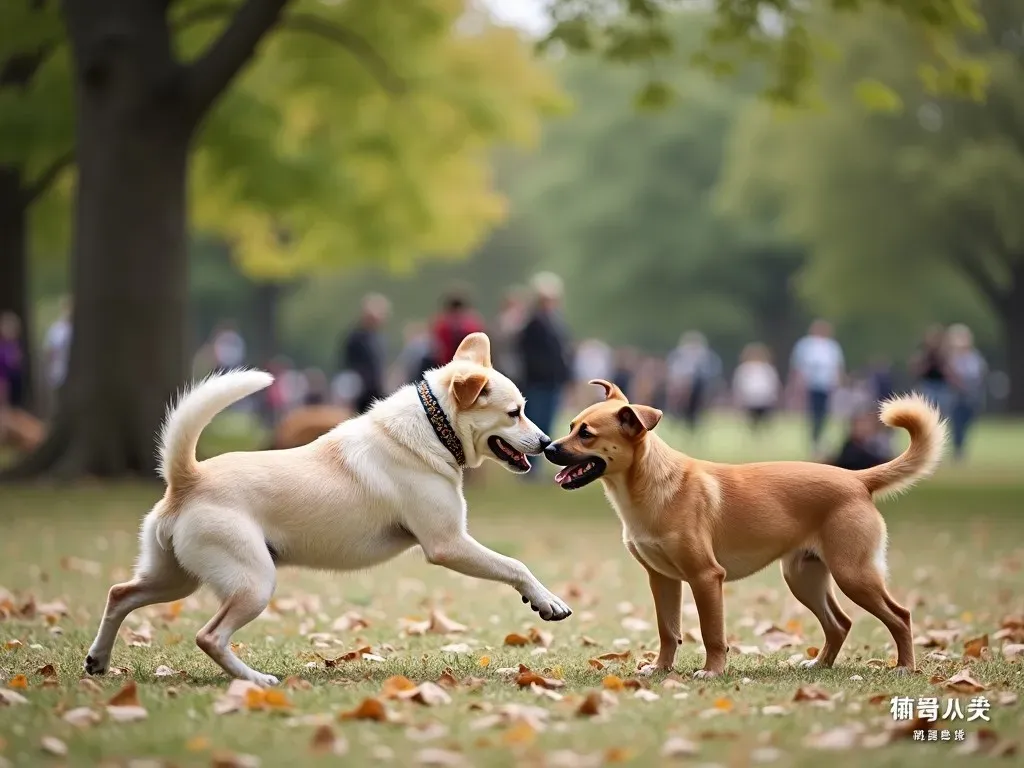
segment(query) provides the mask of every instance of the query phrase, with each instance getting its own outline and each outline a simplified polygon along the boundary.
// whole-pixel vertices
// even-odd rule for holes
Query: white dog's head
[[[480,466],[485,458],[491,458],[516,473],[529,472],[530,464],[527,455],[539,455],[552,440],[525,416],[525,399],[514,383],[491,366],[490,339],[483,333],[472,333],[462,341],[452,361],[444,368],[441,384],[446,387],[453,407],[453,428],[463,443],[467,465],[471,467]]]

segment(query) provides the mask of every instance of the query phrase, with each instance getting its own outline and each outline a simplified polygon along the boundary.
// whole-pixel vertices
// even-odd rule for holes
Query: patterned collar
[[[418,396],[424,411],[436,435],[442,444],[455,458],[459,467],[464,467],[466,463],[463,445],[454,430],[447,416],[444,412],[425,379],[420,379],[415,385]]]

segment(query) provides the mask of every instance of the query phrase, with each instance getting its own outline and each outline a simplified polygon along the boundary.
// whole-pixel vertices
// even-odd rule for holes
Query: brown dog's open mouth
[[[572,490],[581,488],[602,476],[606,468],[606,464],[604,460],[598,457],[590,457],[579,463],[564,467],[555,476],[556,483],[563,489]]]
[[[505,463],[512,469],[518,472],[529,472],[531,465],[526,455],[522,452],[515,449],[500,437],[492,436],[487,441],[488,446],[496,457]]]

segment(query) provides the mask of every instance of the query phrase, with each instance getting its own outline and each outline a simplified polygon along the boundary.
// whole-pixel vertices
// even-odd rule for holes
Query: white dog
[[[167,419],[161,439],[161,472],[168,489],[142,523],[140,555],[133,580],[110,588],[104,617],[84,664],[88,674],[105,673],[118,629],[129,612],[143,606],[185,598],[204,583],[223,601],[218,613],[197,633],[196,644],[229,674],[264,686],[277,684],[277,678],[248,668],[230,649],[230,636],[264,612],[275,589],[278,564],[335,570],[356,570],[381,563],[418,544],[428,561],[474,577],[503,582],[515,588],[544,620],[561,620],[572,614],[568,605],[543,586],[521,562],[489,550],[467,534],[462,470],[492,458],[520,474],[530,469],[526,454],[538,455],[551,440],[524,415],[524,398],[511,381],[491,367],[489,339],[479,332],[465,338],[450,365],[427,372],[420,383],[403,387],[362,416],[343,423],[309,445],[281,451],[229,453],[198,463],[194,453],[201,430],[224,408],[270,385],[273,377],[263,371],[234,371],[207,379],[184,395]]]

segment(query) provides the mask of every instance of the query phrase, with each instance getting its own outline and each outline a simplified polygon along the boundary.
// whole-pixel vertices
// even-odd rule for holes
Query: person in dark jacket
[[[562,296],[562,280],[552,273],[540,273],[533,279],[534,307],[518,337],[518,348],[524,396],[527,401],[527,415],[546,434],[551,435],[560,406],[564,389],[570,380],[571,372],[569,361],[569,339],[560,311]],[[540,462],[534,460],[530,474],[531,479],[540,479]]]
[[[347,334],[340,350],[339,363],[340,370],[357,374],[361,387],[353,405],[358,415],[366,412],[375,401],[385,396],[385,348],[381,329],[390,314],[390,302],[383,295],[371,294],[364,298],[359,323]]]
[[[874,411],[861,411],[852,416],[848,435],[839,452],[827,464],[850,470],[865,470],[888,461],[893,457],[885,444],[883,427]]]

